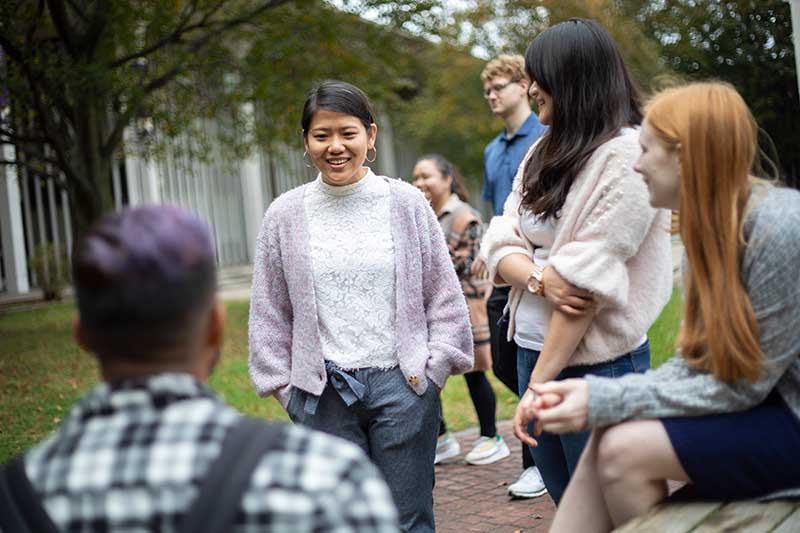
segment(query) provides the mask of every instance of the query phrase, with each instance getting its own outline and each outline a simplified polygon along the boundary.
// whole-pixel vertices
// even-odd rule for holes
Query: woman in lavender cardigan
[[[257,243],[249,322],[250,374],[259,396],[276,396],[294,421],[347,439],[360,445],[381,470],[391,489],[405,531],[433,531],[433,466],[440,410],[437,389],[442,389],[448,376],[470,370],[473,362],[473,344],[467,307],[435,214],[420,191],[401,181],[376,175],[363,163],[375,151],[376,127],[367,97],[357,88],[341,81],[326,81],[311,89],[303,108],[302,124],[306,153],[320,172],[316,180],[279,196],[266,211]]]

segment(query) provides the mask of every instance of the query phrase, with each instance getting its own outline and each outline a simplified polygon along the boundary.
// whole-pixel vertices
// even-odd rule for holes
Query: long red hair
[[[760,346],[759,330],[749,297],[742,283],[740,267],[744,247],[743,226],[751,185],[750,173],[757,153],[757,125],[745,102],[731,85],[709,81],[668,89],[655,97],[647,107],[645,119],[662,141],[675,147],[680,146],[680,234],[687,253],[689,268],[685,281],[685,311],[678,344],[682,356],[694,366],[712,373],[719,380],[731,383],[743,378],[754,382],[760,375],[764,359]]]

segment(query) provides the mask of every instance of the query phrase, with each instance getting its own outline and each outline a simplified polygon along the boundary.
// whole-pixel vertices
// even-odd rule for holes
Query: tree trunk
[[[71,143],[75,170],[80,180],[70,184],[70,198],[73,208],[74,229],[76,240],[85,233],[94,221],[114,208],[112,189],[111,171],[113,162],[113,151],[107,155],[103,153],[102,146],[107,130],[107,105],[103,98],[97,98],[90,91],[77,107],[79,115],[76,122],[76,139]]]

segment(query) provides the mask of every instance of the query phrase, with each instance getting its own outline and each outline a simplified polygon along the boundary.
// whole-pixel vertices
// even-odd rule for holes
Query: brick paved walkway
[[[478,466],[467,465],[463,460],[463,455],[470,450],[474,441],[479,436],[478,428],[471,428],[455,434],[461,446],[462,454],[456,462],[436,466],[436,486],[434,492],[434,507],[438,533],[487,532],[521,533],[546,532],[555,512],[555,507],[550,497],[546,495],[535,499],[511,499],[507,492],[507,485],[514,482],[521,472],[521,460],[520,443],[513,435],[510,421],[498,422],[498,430],[510,448],[511,456],[492,465]]]

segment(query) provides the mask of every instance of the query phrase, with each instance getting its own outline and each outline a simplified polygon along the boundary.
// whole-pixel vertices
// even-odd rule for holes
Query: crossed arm
[[[543,275],[544,295],[555,307],[565,314],[576,317],[584,315],[592,307],[594,300],[590,292],[575,286],[563,279],[553,267],[548,266],[544,270]],[[521,253],[507,257],[505,261],[512,261],[519,266],[515,267],[516,273],[511,275],[518,279],[516,286],[525,287],[529,273],[532,269],[533,262]],[[472,276],[483,277],[488,275],[486,263],[480,256],[476,255],[471,267]]]
[[[513,424],[515,435],[527,444],[536,445],[535,439],[528,434],[526,426],[537,399],[532,387],[555,379],[565,366],[588,328],[594,316],[594,301],[590,292],[576,287],[561,278],[553,268],[547,267],[544,279],[545,295],[555,306],[543,347],[530,379],[528,388],[522,396],[516,410]],[[501,260],[498,266],[498,273],[506,283],[518,288],[525,288],[534,262],[524,254],[511,254]]]

